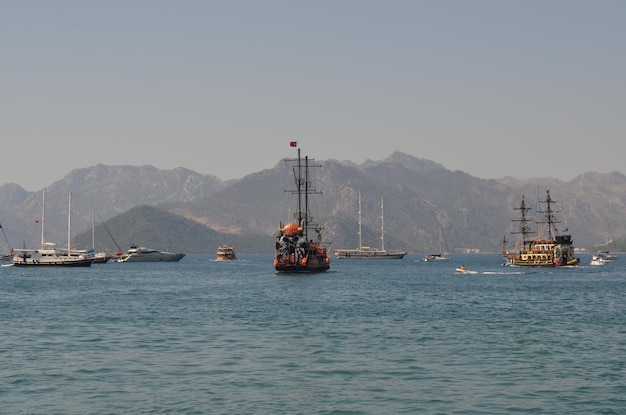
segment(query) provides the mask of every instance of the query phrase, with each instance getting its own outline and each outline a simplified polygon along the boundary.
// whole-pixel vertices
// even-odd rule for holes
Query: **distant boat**
[[[295,221],[285,224],[279,223],[279,231],[275,241],[275,247],[274,266],[277,273],[317,273],[327,271],[330,267],[330,257],[322,241],[323,228],[312,221],[309,209],[309,195],[320,193],[312,187],[309,172],[310,166],[308,156],[302,158],[299,146],[297,152],[297,159],[288,161],[296,164],[292,165],[296,189],[288,191],[297,196],[297,210],[294,217]],[[297,142],[292,141],[289,146],[297,148]]]
[[[450,257],[444,256],[443,247],[444,242],[446,246],[446,252],[450,251],[449,250],[447,244],[443,236],[443,228],[440,223],[439,230],[440,230],[439,235],[439,253],[429,254],[424,257],[424,261],[428,262],[435,261],[449,261]]]
[[[606,260],[602,257],[598,255],[593,255],[591,261],[590,260],[590,265],[595,266],[600,266],[605,264],[609,260]]]
[[[226,244],[222,244],[217,248],[216,255],[218,261],[228,261],[237,260],[236,256],[235,249],[233,246]]]
[[[522,245],[510,252],[503,245],[503,253],[507,258],[505,265],[518,266],[545,267],[552,267],[568,265],[578,265],[581,259],[574,257],[574,249],[571,234],[557,234],[556,224],[560,222],[555,219],[552,205],[557,202],[551,198],[550,191],[547,189],[545,200],[539,202],[546,205],[545,210],[536,212],[543,214],[543,218],[538,217],[533,220],[526,217],[526,213],[532,208],[526,207],[524,196],[519,207],[513,209],[520,211],[520,219],[515,219],[514,222],[519,222],[519,229],[511,233],[519,234],[522,239],[517,243]],[[542,225],[540,236],[535,239],[528,240],[526,236],[534,232],[530,228],[532,221]],[[547,231],[547,237],[541,236]]]
[[[40,266],[88,267],[92,264],[94,259],[90,252],[79,251],[71,249],[71,192],[69,193],[68,216],[68,241],[66,250],[61,250],[56,248],[56,244],[49,242],[45,242],[44,235],[45,211],[45,188],[42,194],[41,244],[39,249],[35,249],[19,248],[13,249],[13,266]]]
[[[112,259],[114,255],[112,253],[103,251],[95,252],[95,209],[96,208],[92,207],[92,249],[94,261],[92,262],[95,264],[103,264],[108,262]],[[105,227],[106,229],[106,224],[102,223]],[[113,242],[117,245],[115,241]]]
[[[599,251],[597,254],[598,257],[601,258],[604,262],[618,259],[618,256],[616,254],[612,254],[607,250],[605,251]],[[613,237],[609,222],[607,217],[607,219],[608,237],[606,246],[608,250],[609,245],[611,245],[615,246],[614,238]]]
[[[461,274],[477,274],[477,271],[470,270],[465,267],[466,266],[462,265],[454,270],[456,271],[454,272]]]
[[[406,251],[396,250],[386,250],[384,244],[384,214],[383,199],[381,199],[381,249],[373,248],[362,245],[362,231],[361,208],[361,193],[359,192],[358,202],[359,206],[358,213],[358,228],[359,244],[357,249],[335,249],[334,253],[337,259],[401,259],[406,255]]]
[[[124,256],[125,254],[122,250],[121,246],[117,242],[110,231],[106,224],[102,219],[102,218],[98,212],[98,215],[102,225],[117,248],[115,255],[109,252],[98,252],[94,253],[94,262],[99,264],[106,263],[110,260],[114,258],[118,259]],[[94,207],[92,210],[92,245],[95,251],[95,209]]]
[[[93,263],[96,264],[101,264],[109,262],[114,256],[112,253],[108,252],[94,252],[93,257]]]
[[[608,251],[600,251],[595,255],[597,256],[605,261],[610,261],[619,259],[617,258],[619,257],[615,254],[612,254]]]
[[[4,229],[0,223],[0,230],[1,230],[8,247],[9,250],[7,254],[0,254],[0,261],[11,261],[13,254],[13,250],[4,231]]]
[[[132,245],[128,251],[128,252],[116,258],[115,262],[176,262],[181,260],[186,254],[182,253],[176,253],[164,251],[160,251],[155,249],[143,247],[137,247],[136,245]]]
[[[89,267],[93,262],[93,257],[88,254],[81,254],[71,255],[59,250],[55,248],[54,243],[47,247],[37,249],[15,248],[13,251],[13,266],[52,266],[75,267]]]

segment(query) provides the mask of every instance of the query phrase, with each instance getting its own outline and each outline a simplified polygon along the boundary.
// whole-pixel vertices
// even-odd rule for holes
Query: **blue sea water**
[[[589,258],[583,256],[583,265],[574,268],[528,269],[501,266],[497,255],[459,255],[444,263],[426,263],[413,255],[400,260],[359,261],[333,260],[329,273],[304,276],[275,275],[271,255],[240,255],[236,262],[216,262],[213,255],[189,255],[178,263],[109,263],[85,269],[44,269],[0,268],[0,414],[541,414],[626,414],[626,256],[602,267],[588,267]],[[478,274],[458,275],[453,270],[462,263]]]

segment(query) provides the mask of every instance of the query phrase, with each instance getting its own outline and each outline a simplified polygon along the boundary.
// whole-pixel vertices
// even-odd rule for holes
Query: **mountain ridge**
[[[367,160],[360,164],[338,160],[315,161],[322,167],[314,170],[313,183],[323,194],[311,198],[311,208],[316,221],[324,225],[327,238],[335,249],[357,245],[357,196],[362,193],[363,245],[379,246],[381,233],[380,202],[384,199],[385,247],[425,253],[438,247],[440,226],[451,249],[461,252],[468,249],[497,252],[504,234],[509,240],[514,210],[524,194],[529,200],[549,188],[565,214],[563,228],[569,227],[577,247],[589,247],[606,242],[610,223],[612,234],[619,238],[626,236],[626,176],[618,172],[600,173],[586,172],[567,182],[552,178],[517,179],[510,177],[499,179],[481,179],[460,171],[447,170],[442,164],[394,151],[389,157],[377,161]],[[227,238],[230,234],[255,252],[267,246],[266,252],[270,251],[278,223],[289,219],[293,197],[284,190],[291,187],[292,173],[285,157],[273,167],[225,182],[213,175],[202,175],[182,167],[164,171],[153,166],[107,166],[102,164],[74,170],[46,188],[46,234],[57,243],[67,236],[67,194],[72,191],[72,235],[91,235],[94,209],[105,223],[140,206],[158,207],[216,233],[205,238]],[[41,216],[41,191],[30,192],[12,183],[0,186],[0,222],[13,245],[38,245],[41,228],[35,221]],[[206,252],[207,246],[186,244],[190,251]],[[156,213],[147,209],[143,214]],[[256,245],[253,239],[262,239]]]

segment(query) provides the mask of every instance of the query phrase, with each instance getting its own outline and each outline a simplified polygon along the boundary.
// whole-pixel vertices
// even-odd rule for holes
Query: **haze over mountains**
[[[530,216],[536,213],[535,199],[543,197],[547,188],[562,210],[557,215],[560,230],[570,229],[576,247],[587,248],[606,243],[609,234],[621,240],[626,233],[626,176],[620,173],[583,173],[567,183],[547,176],[521,180],[512,178],[486,180],[458,171],[452,171],[435,162],[396,152],[385,159],[357,164],[348,161],[314,160],[321,167],[312,169],[313,186],[323,194],[311,196],[311,210],[315,220],[325,227],[325,238],[333,248],[350,248],[358,245],[358,194],[361,193],[362,235],[364,245],[379,247],[381,242],[381,199],[384,199],[385,248],[399,248],[414,252],[438,251],[440,226],[451,251],[477,249],[483,252],[498,252],[503,236],[512,241],[511,230],[522,195],[533,209]],[[63,246],[67,245],[69,194],[71,190],[71,222],[72,246],[90,248],[95,234],[96,249],[126,249],[130,243],[185,252],[214,252],[217,245],[224,242],[234,243],[241,252],[271,252],[279,221],[287,222],[295,210],[295,197],[284,190],[293,188],[293,176],[290,165],[280,159],[275,166],[246,176],[236,181],[225,182],[213,175],[202,175],[184,168],[161,170],[151,166],[96,166],[74,170],[45,189],[45,239]],[[0,185],[0,222],[12,246],[38,247],[41,236],[42,191],[28,192],[16,184]]]

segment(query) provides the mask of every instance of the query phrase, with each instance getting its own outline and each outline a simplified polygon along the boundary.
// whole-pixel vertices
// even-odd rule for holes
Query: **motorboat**
[[[187,254],[181,253],[176,253],[164,251],[160,251],[155,249],[143,247],[139,247],[135,245],[132,245],[127,253],[123,254],[116,258],[115,262],[178,262]]]
[[[237,260],[236,256],[235,249],[233,246],[226,244],[222,244],[217,248],[216,255],[216,260],[219,261],[228,261]]]
[[[590,265],[595,266],[599,266],[604,265],[607,261],[602,256],[598,255],[593,255],[591,261],[590,260]]]

